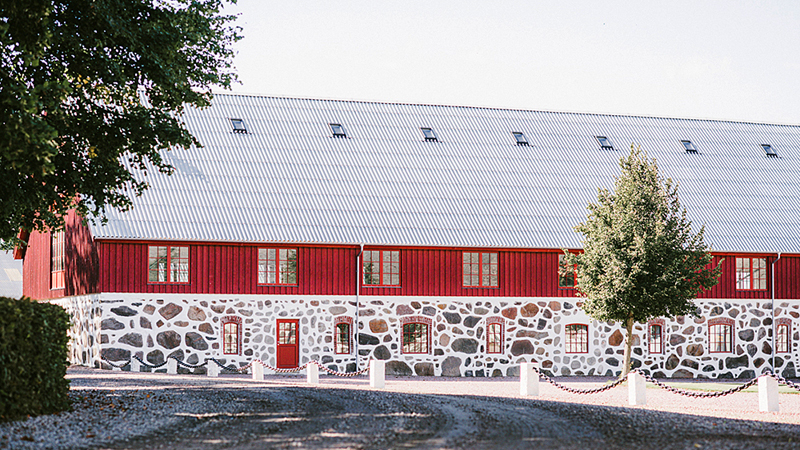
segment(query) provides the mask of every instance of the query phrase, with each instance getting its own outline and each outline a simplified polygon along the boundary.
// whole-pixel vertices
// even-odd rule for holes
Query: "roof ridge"
[[[248,93],[214,92],[212,96],[247,97],[252,97],[268,99],[317,101],[325,102],[352,103],[383,105],[416,106],[423,107],[454,108],[520,112],[590,116],[595,116],[667,120],[683,120],[701,122],[711,122],[737,124],[763,125],[798,128],[799,124],[732,120],[730,119],[721,119],[678,117],[651,115],[589,112],[563,111],[529,109],[460,105],[436,104],[366,100],[325,98],[304,97],[296,96],[282,96]]]

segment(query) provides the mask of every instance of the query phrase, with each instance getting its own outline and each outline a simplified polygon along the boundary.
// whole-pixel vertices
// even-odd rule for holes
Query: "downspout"
[[[772,371],[775,372],[775,346],[776,340],[775,309],[774,305],[775,301],[775,265],[781,258],[781,252],[778,252],[778,258],[773,261],[771,265],[771,299],[772,321],[771,325],[772,329],[771,362]]]
[[[361,278],[361,259],[364,249],[364,243],[359,244],[359,252],[357,256],[356,279],[356,298],[355,303],[356,309],[355,314],[354,333],[353,331],[354,343],[353,347],[355,352],[356,362],[356,372],[360,370],[360,357],[358,351],[359,321],[360,302],[359,301]]]

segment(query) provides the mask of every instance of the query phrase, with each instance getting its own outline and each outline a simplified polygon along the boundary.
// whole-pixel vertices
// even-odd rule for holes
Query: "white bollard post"
[[[251,365],[252,377],[253,380],[262,381],[264,380],[264,366],[259,362],[253,361]]]
[[[212,377],[218,377],[219,375],[220,369],[218,365],[213,361],[212,362],[209,358],[207,365],[207,376]]]
[[[310,362],[307,367],[307,383],[312,384],[319,384],[319,367],[315,362]]]
[[[646,405],[646,380],[639,372],[628,372],[627,380],[628,384],[628,401],[629,405],[634,406]]]
[[[178,366],[177,361],[175,358],[170,357],[169,359],[168,357],[167,368],[167,373],[170,374],[177,374],[177,370]]]
[[[759,410],[763,412],[779,412],[778,383],[775,379],[768,375],[762,375],[758,380],[759,404]]]
[[[385,361],[381,360],[370,360],[370,387],[378,389],[383,389],[385,386]]]
[[[520,363],[520,396],[539,396],[539,375],[536,370],[538,367],[538,363]]]
[[[112,371],[122,371],[122,369],[123,368],[119,367],[112,365],[111,368]]]
[[[134,358],[132,358],[130,364],[130,371],[136,373],[141,372],[141,364],[138,359]]]

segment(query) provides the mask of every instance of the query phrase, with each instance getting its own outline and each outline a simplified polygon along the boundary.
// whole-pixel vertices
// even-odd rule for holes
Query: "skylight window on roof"
[[[511,132],[514,137],[516,141],[517,145],[521,145],[525,146],[529,145],[529,144],[526,138],[522,132]]]
[[[233,132],[236,133],[247,133],[246,125],[242,119],[235,118],[231,118],[230,120],[233,127]]]
[[[607,137],[603,136],[596,136],[596,137],[602,149],[613,149],[613,146],[611,142]]]
[[[774,148],[769,144],[761,144],[762,147],[766,153],[767,156],[772,157],[777,157],[778,155]]]
[[[696,147],[691,141],[687,140],[682,140],[681,142],[685,149],[687,153],[697,153],[697,149]]]
[[[332,131],[334,137],[338,137],[345,138],[346,134],[345,130],[341,124],[331,123],[330,122],[330,127]]]
[[[437,141],[437,137],[435,133],[431,128],[426,128],[424,127],[419,129],[421,130],[426,141]]]

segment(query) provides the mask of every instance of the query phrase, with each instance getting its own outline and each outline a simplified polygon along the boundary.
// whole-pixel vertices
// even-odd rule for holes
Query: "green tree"
[[[210,104],[212,86],[229,87],[236,79],[232,69],[232,44],[239,39],[240,29],[232,24],[236,17],[221,14],[224,0],[1,0],[0,5],[0,119],[0,241],[12,244],[18,231],[61,227],[63,213],[75,207],[81,215],[102,218],[106,207],[130,208],[130,195],[139,195],[147,186],[146,181],[132,178],[131,170],[144,169],[149,162],[157,170],[168,173],[173,169],[161,159],[160,152],[173,147],[187,147],[197,142],[178,119],[185,105],[203,107]]]
[[[711,268],[710,247],[703,242],[704,226],[695,234],[684,209],[680,206],[676,184],[660,175],[655,159],[650,160],[645,152],[632,146],[630,155],[620,159],[621,175],[615,179],[614,192],[599,188],[597,204],[589,203],[587,220],[574,228],[584,236],[582,254],[572,254],[564,250],[568,263],[576,265],[578,290],[585,299],[583,308],[592,318],[602,321],[620,321],[626,328],[626,342],[622,375],[626,376],[630,369],[632,334],[634,323],[644,323],[656,317],[672,317],[694,313],[696,309],[693,300],[701,291],[717,285],[721,267]]]

